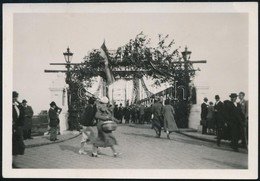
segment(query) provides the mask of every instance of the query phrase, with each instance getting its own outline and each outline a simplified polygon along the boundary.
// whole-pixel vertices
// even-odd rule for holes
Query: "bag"
[[[113,121],[106,121],[102,124],[101,128],[102,126],[102,129],[104,132],[108,132],[115,131],[117,127],[117,124]]]

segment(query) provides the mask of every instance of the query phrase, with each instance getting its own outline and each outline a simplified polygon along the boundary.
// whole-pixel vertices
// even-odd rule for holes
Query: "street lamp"
[[[72,58],[73,54],[74,53],[70,52],[70,50],[68,46],[67,50],[68,51],[63,53],[65,59],[67,71],[66,74],[66,82],[68,85],[68,90],[67,94],[68,100],[68,106],[69,118],[68,118],[69,120],[67,121],[71,122],[71,115],[70,117],[71,111],[71,83],[70,68],[71,65],[70,65]],[[71,129],[70,127],[69,129]]]
[[[68,46],[67,50],[68,51],[63,53],[65,60],[67,64],[71,63],[72,58],[73,54],[72,51],[71,53],[69,48]]]
[[[184,61],[186,61],[190,59],[190,56],[192,52],[190,50],[189,52],[187,47],[186,45],[185,50],[186,51],[182,52],[182,54]]]

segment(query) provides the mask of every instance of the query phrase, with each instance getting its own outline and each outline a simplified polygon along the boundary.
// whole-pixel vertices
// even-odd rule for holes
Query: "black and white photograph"
[[[5,3],[3,7],[3,153],[2,169],[4,178],[168,178],[172,179],[179,178],[211,179],[258,178],[258,51],[258,15],[257,3],[73,3],[11,4]]]

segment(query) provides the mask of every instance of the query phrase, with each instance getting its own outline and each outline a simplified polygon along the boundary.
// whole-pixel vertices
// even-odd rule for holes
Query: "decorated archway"
[[[118,48],[114,51],[108,51],[103,43],[101,52],[99,49],[93,49],[83,60],[82,64],[74,66],[71,76],[71,82],[70,82],[72,102],[78,109],[85,104],[85,100],[78,97],[77,93],[78,87],[85,87],[86,91],[93,83],[92,78],[95,77],[100,76],[104,82],[106,88],[104,91],[106,96],[108,93],[108,88],[112,81],[108,74],[109,70],[115,80],[120,79],[132,79],[135,86],[137,81],[142,81],[143,76],[151,78],[156,86],[159,86],[163,83],[167,82],[175,88],[169,90],[171,95],[175,95],[170,97],[173,101],[173,104],[176,110],[176,116],[178,127],[188,127],[188,119],[190,107],[192,103],[191,94],[194,90],[190,83],[194,76],[196,71],[188,60],[191,52],[188,51],[186,47],[184,52],[180,53],[179,51],[180,47],[176,48],[174,40],[169,40],[168,35],[166,36],[159,35],[159,40],[156,47],[152,47],[150,44],[150,39],[141,32],[133,39],[132,39],[126,44]],[[107,56],[107,61],[102,54],[104,51]],[[135,102],[143,101],[137,98]],[[149,97],[155,97],[152,93]]]

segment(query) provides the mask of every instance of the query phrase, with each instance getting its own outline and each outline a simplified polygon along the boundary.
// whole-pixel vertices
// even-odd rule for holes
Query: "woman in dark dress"
[[[97,109],[96,116],[95,116],[98,121],[97,126],[98,132],[98,136],[96,140],[94,141],[93,146],[93,150],[92,155],[93,157],[97,157],[99,156],[97,152],[99,146],[100,147],[109,147],[112,149],[114,157],[118,156],[118,154],[115,149],[113,145],[117,145],[117,141],[113,134],[112,135],[112,131],[108,132],[105,132],[102,128],[104,122],[110,120],[118,122],[112,115],[112,114],[111,110],[107,107],[107,105],[109,101],[107,97],[103,97],[100,101],[100,104],[97,105]]]

